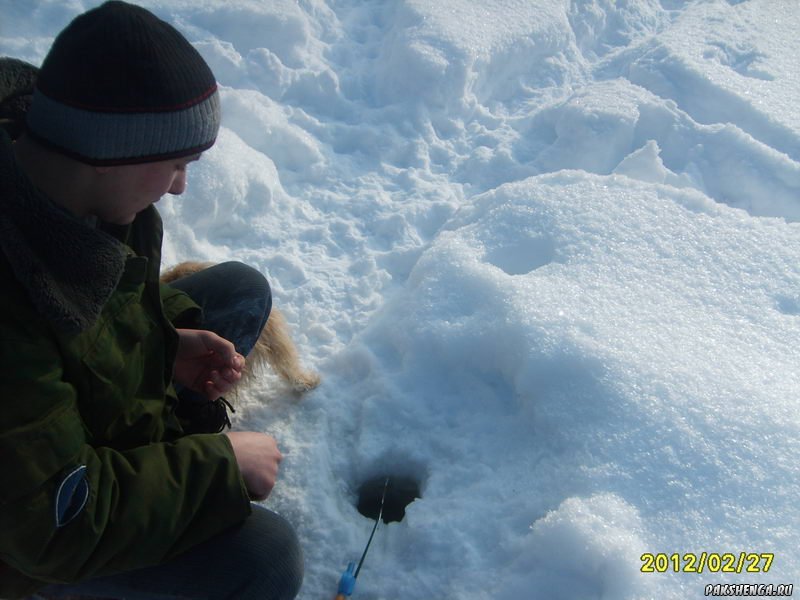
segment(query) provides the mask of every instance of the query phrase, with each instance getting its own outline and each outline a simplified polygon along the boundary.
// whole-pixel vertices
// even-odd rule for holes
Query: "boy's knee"
[[[239,282],[245,283],[255,288],[263,288],[266,295],[271,295],[271,291],[267,278],[257,269],[244,263],[237,261],[228,261],[216,265],[217,268],[225,270],[228,276]]]
[[[254,592],[265,598],[292,599],[297,595],[302,584],[304,573],[303,553],[296,533],[292,525],[281,516],[258,505],[253,505],[253,513],[248,519],[247,526],[253,539],[244,567],[249,570]]]
[[[272,301],[271,288],[267,279],[260,271],[244,263],[236,261],[228,261],[215,266],[225,273],[225,277],[235,289],[244,290],[248,290],[250,296],[259,298],[263,305],[265,315],[264,320],[268,317],[272,307]]]

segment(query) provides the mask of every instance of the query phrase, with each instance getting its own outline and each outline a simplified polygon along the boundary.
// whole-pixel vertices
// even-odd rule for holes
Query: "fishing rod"
[[[372,531],[357,566],[354,562],[350,562],[340,578],[337,595],[335,600],[345,600],[352,595],[355,588],[356,580],[359,574],[379,523],[382,517],[389,481],[389,477],[386,477],[380,502],[379,511],[374,524]]]

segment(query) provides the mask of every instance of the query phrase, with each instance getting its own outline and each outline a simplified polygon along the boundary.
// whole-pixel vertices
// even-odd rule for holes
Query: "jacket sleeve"
[[[156,443],[121,452],[108,448],[93,448],[87,442],[74,388],[62,380],[61,361],[57,347],[47,339],[0,339],[0,358],[3,374],[0,383],[0,501],[0,555],[2,561],[36,580],[63,583],[159,563],[243,520],[252,509],[228,438],[222,435],[190,435],[171,443]]]
[[[184,292],[172,287],[168,284],[164,283],[160,283],[160,293],[164,314],[169,321],[177,328],[198,328],[202,322],[202,309]]]

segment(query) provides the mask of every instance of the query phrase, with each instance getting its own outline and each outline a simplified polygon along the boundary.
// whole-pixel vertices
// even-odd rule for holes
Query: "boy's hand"
[[[176,382],[188,388],[205,395],[209,400],[215,400],[230,391],[241,378],[246,359],[236,351],[232,343],[216,334],[208,330],[177,329],[180,339],[174,367],[173,377]]]
[[[225,434],[230,440],[245,485],[252,499],[257,500],[265,500],[275,485],[282,456],[273,437],[262,433],[245,431],[243,432],[229,432]]]

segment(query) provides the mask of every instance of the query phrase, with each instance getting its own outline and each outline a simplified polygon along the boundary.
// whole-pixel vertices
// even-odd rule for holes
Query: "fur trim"
[[[295,392],[302,393],[309,391],[317,387],[320,382],[320,377],[317,373],[305,369],[301,366],[296,348],[289,334],[289,328],[283,315],[278,309],[273,308],[265,326],[255,345],[252,354],[257,357],[256,366],[265,362],[271,366],[280,377],[290,385]]]

